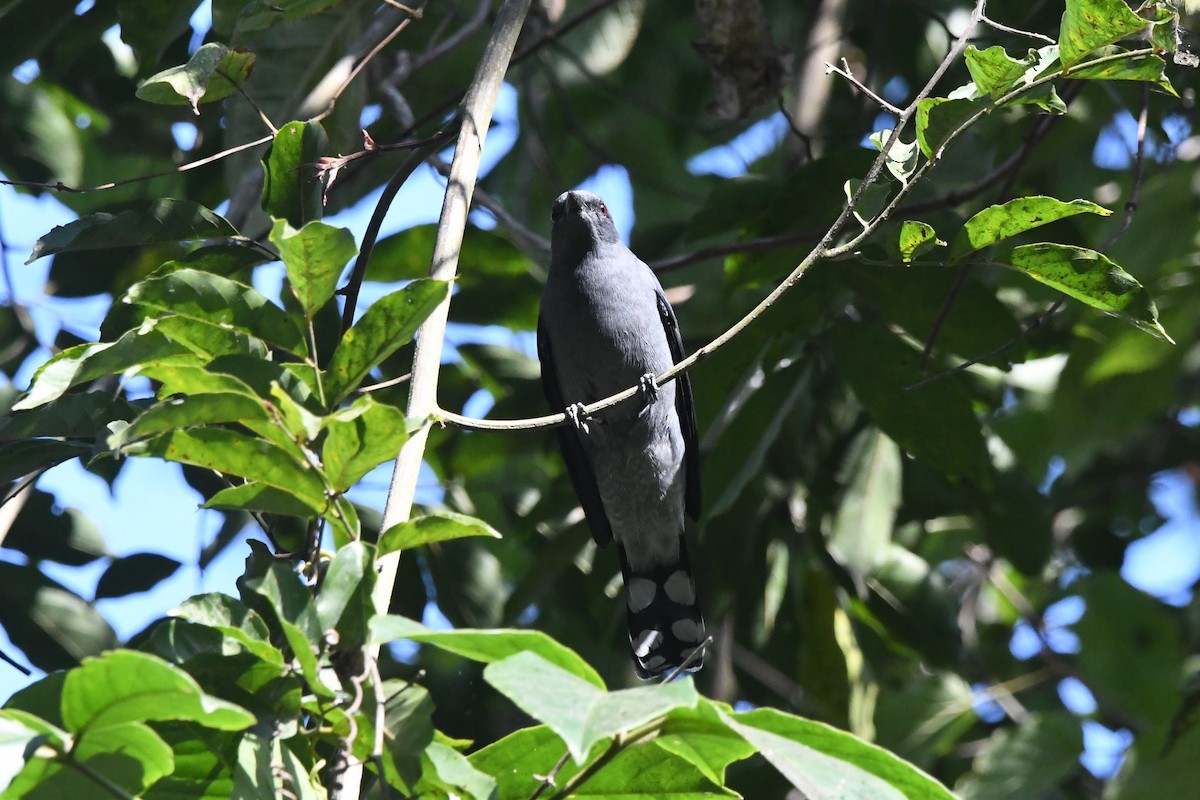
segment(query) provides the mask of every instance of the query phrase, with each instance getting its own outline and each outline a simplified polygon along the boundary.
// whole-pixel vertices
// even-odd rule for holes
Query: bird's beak
[[[569,192],[566,196],[564,206],[564,211],[566,215],[572,215],[578,212],[580,207],[574,192]]]

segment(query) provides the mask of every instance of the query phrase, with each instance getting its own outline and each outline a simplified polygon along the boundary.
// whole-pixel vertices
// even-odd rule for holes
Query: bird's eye
[[[605,203],[601,202],[598,208],[605,217],[610,217],[609,212]]]

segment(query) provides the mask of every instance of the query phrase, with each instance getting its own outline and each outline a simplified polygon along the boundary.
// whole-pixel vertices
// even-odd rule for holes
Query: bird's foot
[[[643,398],[648,406],[657,401],[660,391],[660,387],[655,383],[656,375],[652,372],[648,372],[639,378],[639,388]]]
[[[591,418],[587,413],[584,403],[577,403],[567,406],[564,412],[567,418],[575,429],[585,434],[590,433],[589,423]]]

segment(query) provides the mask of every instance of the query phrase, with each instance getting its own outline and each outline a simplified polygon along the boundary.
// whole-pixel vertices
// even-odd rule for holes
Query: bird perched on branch
[[[552,411],[565,412],[572,423],[556,430],[567,468],[596,543],[603,548],[615,540],[626,590],[629,640],[637,675],[647,679],[680,667],[706,637],[684,536],[684,515],[697,519],[700,509],[699,454],[693,400],[687,373],[658,387],[653,378],[685,357],[677,321],[655,274],[623,244],[602,198],[587,191],[570,191],[559,196],[553,205],[550,271],[542,297],[538,328],[538,349],[544,391]],[[582,406],[636,385],[642,395],[587,418]],[[688,668],[698,670],[702,659],[693,656]]]

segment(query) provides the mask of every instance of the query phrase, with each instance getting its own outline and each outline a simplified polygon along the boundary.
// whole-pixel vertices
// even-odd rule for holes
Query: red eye
[[[609,217],[609,212],[607,208],[606,204],[602,203],[600,205],[600,210],[604,216]]]

